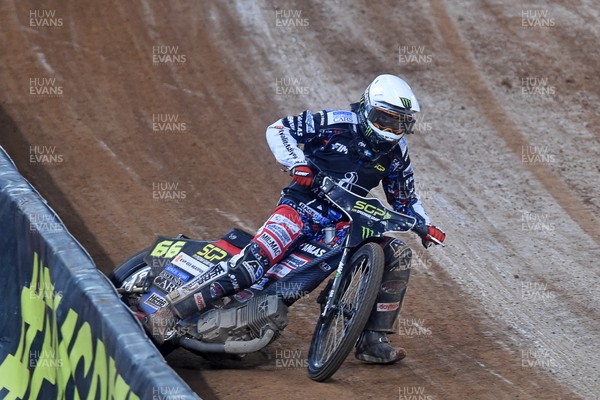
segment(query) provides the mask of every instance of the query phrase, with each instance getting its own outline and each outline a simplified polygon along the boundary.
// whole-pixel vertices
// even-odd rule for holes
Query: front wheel
[[[375,243],[366,243],[352,257],[348,266],[344,269],[342,278],[335,302],[336,308],[325,317],[321,315],[316,325],[308,355],[308,374],[311,379],[321,382],[326,380],[334,374],[343,362],[358,339],[369,317],[376,299],[384,268],[384,254],[381,246]]]

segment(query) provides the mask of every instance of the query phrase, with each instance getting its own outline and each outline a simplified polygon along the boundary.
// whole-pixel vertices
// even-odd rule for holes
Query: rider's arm
[[[303,143],[315,137],[318,126],[319,118],[315,118],[311,112],[307,110],[297,116],[290,116],[280,119],[269,126],[266,131],[266,135],[267,141],[272,152],[279,163],[290,169],[300,165],[306,165],[307,163],[304,153],[298,146],[299,143]]]
[[[397,154],[397,161],[392,164],[394,167],[388,176],[382,180],[383,186],[388,202],[392,205],[395,210],[416,218],[419,224],[430,224],[430,219],[425,211],[418,195],[415,191],[413,170],[408,152],[406,141],[403,138],[400,143],[399,150]]]

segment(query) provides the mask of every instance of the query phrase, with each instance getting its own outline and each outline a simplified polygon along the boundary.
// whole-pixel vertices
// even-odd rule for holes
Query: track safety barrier
[[[121,301],[113,287],[97,268],[87,252],[68,231],[58,216],[27,180],[22,177],[5,151],[0,146],[0,399],[143,399],[178,400],[199,398],[169,366],[144,333],[140,324]]]

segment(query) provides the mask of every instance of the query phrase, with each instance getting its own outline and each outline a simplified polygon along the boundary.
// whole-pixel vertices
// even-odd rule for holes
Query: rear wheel
[[[382,249],[377,243],[366,243],[352,257],[350,263],[344,270],[340,286],[335,303],[337,307],[329,312],[325,318],[321,315],[315,328],[308,356],[308,376],[315,381],[325,381],[335,373],[347,356],[358,339],[369,317],[376,299],[384,268],[384,254]]]
[[[121,288],[133,283],[136,279],[138,274],[145,272],[150,273],[150,267],[145,263],[144,258],[150,249],[145,249],[131,257],[115,269],[108,277],[116,288]],[[160,345],[155,343],[155,345],[162,355],[166,356],[178,347],[172,343],[168,341]],[[123,294],[121,299],[127,306],[131,308],[130,300],[128,294]]]
[[[127,278],[131,277],[135,273],[148,266],[147,265],[144,260],[144,258],[150,249],[145,249],[134,255],[117,267],[113,272],[108,275],[108,277],[114,285],[118,288],[122,286]]]

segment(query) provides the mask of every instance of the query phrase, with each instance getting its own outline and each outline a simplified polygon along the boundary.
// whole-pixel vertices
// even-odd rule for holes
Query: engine
[[[254,297],[244,304],[236,303],[230,306],[211,310],[200,317],[197,324],[198,334],[203,342],[212,343],[223,343],[227,340],[249,340],[261,337],[261,332],[268,326],[276,332],[276,339],[287,325],[287,312],[288,308],[277,295]]]

